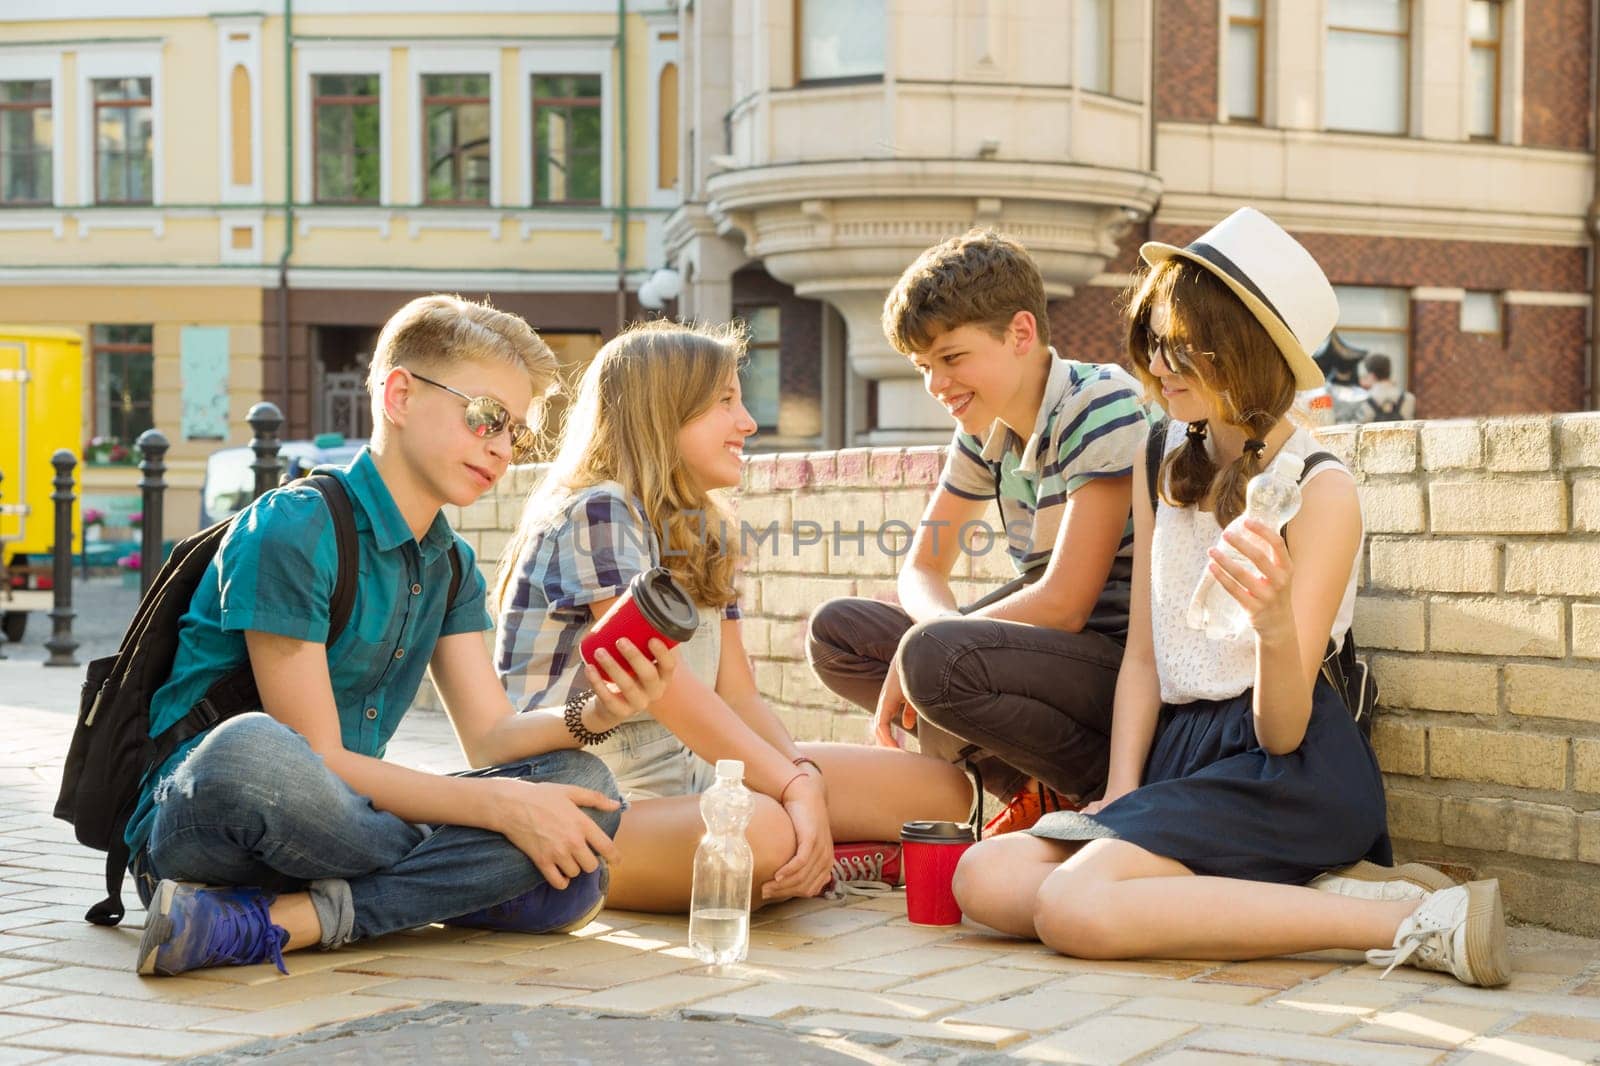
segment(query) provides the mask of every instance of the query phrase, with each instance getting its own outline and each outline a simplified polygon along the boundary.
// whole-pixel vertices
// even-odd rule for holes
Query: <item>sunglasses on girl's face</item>
[[[501,402],[490,396],[471,396],[452,387],[411,371],[407,371],[416,379],[445,391],[466,401],[465,422],[470,431],[479,438],[487,439],[509,430],[512,449],[512,462],[520,465],[534,462],[536,458],[536,442],[534,434],[526,424],[516,421]]]
[[[1159,353],[1164,363],[1172,371],[1182,373],[1194,365],[1198,354],[1196,350],[1188,345],[1152,335],[1148,340],[1146,356],[1146,365],[1152,364]]]

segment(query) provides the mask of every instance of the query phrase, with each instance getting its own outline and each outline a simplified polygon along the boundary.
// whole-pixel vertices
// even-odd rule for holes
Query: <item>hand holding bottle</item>
[[[1299,481],[1305,467],[1301,457],[1281,451],[1267,470],[1252,478],[1247,487],[1245,512],[1228,525],[1217,545],[1209,551],[1212,561],[1198,583],[1187,610],[1186,623],[1214,638],[1237,636],[1248,626],[1261,631],[1255,620],[1259,606],[1256,600],[1263,590],[1261,582],[1269,578],[1269,570],[1285,569],[1289,563],[1287,548],[1278,532],[1298,511],[1301,501]],[[1262,562],[1264,557],[1276,558],[1271,564]]]

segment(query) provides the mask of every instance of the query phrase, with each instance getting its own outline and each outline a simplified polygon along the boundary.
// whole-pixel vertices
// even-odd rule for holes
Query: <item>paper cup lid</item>
[[[640,613],[656,631],[678,644],[693,638],[699,623],[699,612],[689,595],[665,567],[655,567],[636,576],[630,584],[630,592]]]
[[[968,824],[945,821],[911,821],[903,824],[901,834],[902,841],[941,843],[973,842],[974,838],[972,827]]]

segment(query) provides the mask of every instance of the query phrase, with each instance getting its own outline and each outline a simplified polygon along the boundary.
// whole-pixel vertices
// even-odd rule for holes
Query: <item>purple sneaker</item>
[[[502,903],[442,922],[448,926],[535,934],[572,932],[589,924],[603,908],[609,884],[608,866],[602,861],[597,869],[572,879],[567,889],[557,890],[545,882],[526,892]]]
[[[163,879],[152,897],[139,950],[137,972],[142,975],[177,975],[191,970],[226,965],[247,965],[271,961],[281,973],[288,974],[281,955],[289,933],[270,921],[268,907],[274,897],[255,888],[211,887]]]

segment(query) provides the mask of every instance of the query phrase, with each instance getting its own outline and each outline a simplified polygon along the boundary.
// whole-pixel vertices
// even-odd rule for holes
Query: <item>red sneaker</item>
[[[825,887],[822,894],[825,898],[840,899],[848,895],[880,895],[892,891],[901,881],[901,846],[896,842],[864,842],[838,843],[834,845],[833,879]]]
[[[1045,814],[1063,810],[1078,810],[1081,806],[1051,789],[1035,781],[1021,789],[1004,808],[985,824],[983,834],[985,838],[1031,828]]]

